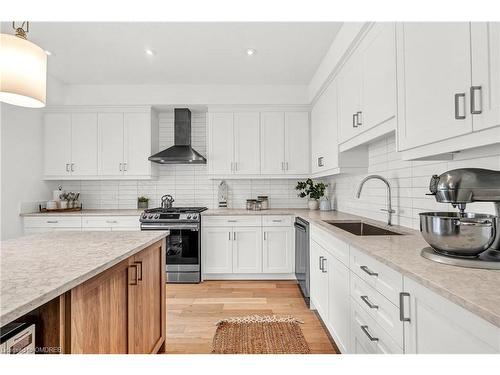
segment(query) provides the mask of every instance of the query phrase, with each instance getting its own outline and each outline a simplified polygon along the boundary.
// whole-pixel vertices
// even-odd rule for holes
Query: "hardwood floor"
[[[216,327],[215,323],[220,319],[235,316],[242,316],[256,314],[292,315],[305,323],[300,326],[313,353],[336,353],[336,349],[330,340],[317,315],[306,306],[298,286],[295,281],[206,281],[200,284],[167,284],[167,353],[174,354],[195,354],[210,353],[212,340]]]

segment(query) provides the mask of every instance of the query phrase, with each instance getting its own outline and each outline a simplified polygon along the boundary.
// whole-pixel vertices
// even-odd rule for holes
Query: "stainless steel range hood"
[[[148,160],[161,164],[206,164],[206,158],[191,147],[191,111],[187,108],[176,108],[174,111],[174,145],[149,157]]]

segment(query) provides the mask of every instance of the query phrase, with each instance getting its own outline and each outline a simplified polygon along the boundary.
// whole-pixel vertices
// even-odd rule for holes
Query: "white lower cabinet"
[[[264,278],[277,279],[292,279],[295,266],[293,216],[289,215],[238,215],[236,216],[208,216],[202,218],[202,273],[206,278],[247,279],[260,279]]]
[[[263,233],[262,269],[263,273],[293,273],[294,246],[294,232],[293,227],[263,227],[262,231]]]
[[[448,300],[427,289],[409,278],[404,277],[404,289],[409,295],[404,297],[404,316],[407,320],[404,325],[405,353],[459,354],[490,353],[500,353],[500,329]]]
[[[334,256],[320,245],[313,239],[310,243],[310,296],[312,304],[315,307],[328,329],[339,349],[343,353],[349,352],[350,317],[349,282],[349,269]]]
[[[140,230],[139,216],[110,216],[64,215],[58,216],[48,215],[46,216],[29,216],[24,218],[24,235],[36,233],[41,233],[55,231],[136,231]]]

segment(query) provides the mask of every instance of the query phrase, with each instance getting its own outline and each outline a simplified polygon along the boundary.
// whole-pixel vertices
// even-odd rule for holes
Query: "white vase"
[[[311,210],[317,210],[319,206],[319,204],[318,200],[314,199],[309,199],[308,202],[308,208]]]

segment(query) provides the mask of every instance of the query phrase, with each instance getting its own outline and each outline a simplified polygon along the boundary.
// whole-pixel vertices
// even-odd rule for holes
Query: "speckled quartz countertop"
[[[135,216],[139,217],[144,210],[134,209],[85,209],[81,211],[63,212],[45,212],[23,213],[19,215],[23,217],[46,216],[51,216],[49,215],[58,216]]]
[[[422,249],[428,245],[419,232],[405,227],[393,226],[389,229],[406,234],[402,236],[357,236],[324,222],[323,220],[361,220],[384,227],[384,223],[345,213],[334,211],[324,212],[299,209],[273,209],[262,211],[249,211],[242,209],[217,209],[205,211],[202,215],[242,215],[246,214],[269,215],[284,215],[288,214],[300,217],[360,250],[408,277],[497,326],[500,327],[500,271],[465,268],[447,265],[434,262],[421,257],[420,253]]]
[[[27,236],[1,242],[0,259],[0,327],[18,318],[127,258],[156,242],[161,240],[168,235],[169,231],[132,231],[118,232],[52,232]]]

